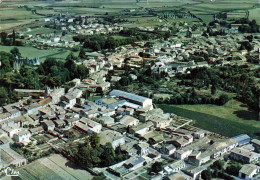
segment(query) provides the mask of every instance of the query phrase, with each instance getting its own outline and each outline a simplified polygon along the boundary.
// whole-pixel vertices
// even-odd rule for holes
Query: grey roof
[[[110,92],[110,96],[122,97],[122,98],[126,99],[135,100],[133,101],[143,102],[150,98],[148,98],[141,96],[131,93],[126,92],[119,90],[113,90]]]
[[[231,138],[239,142],[244,140],[249,139],[250,141],[250,137],[246,134],[242,134],[234,137]]]

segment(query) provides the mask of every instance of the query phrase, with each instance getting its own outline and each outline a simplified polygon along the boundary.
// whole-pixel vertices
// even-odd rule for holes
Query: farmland
[[[61,12],[66,12],[78,15],[103,16],[107,13],[110,15],[116,15],[127,9],[149,8],[154,9],[162,8],[162,10],[167,9],[181,9],[184,11],[189,11],[204,21],[202,22],[208,23],[213,20],[213,14],[225,11],[229,13],[229,18],[240,18],[245,17],[245,12],[237,12],[241,10],[244,11],[249,9],[250,15],[249,19],[260,19],[256,17],[259,13],[259,8],[256,8],[257,0],[231,0],[227,1],[221,0],[212,2],[208,0],[186,0],[182,1],[178,0],[148,0],[150,1],[142,0],[136,4],[136,0],[127,0],[123,2],[118,0],[104,1],[106,0],[96,1],[83,1],[80,2],[76,1],[47,1],[31,2],[27,1],[7,2],[2,3],[0,13],[0,30],[9,30],[15,27],[20,29],[22,25],[36,26],[33,22],[38,21],[50,14],[57,14]],[[127,27],[148,26],[163,25],[156,16],[151,19],[143,16],[138,17],[129,15],[129,19],[130,23],[125,23]],[[33,14],[31,10],[21,7],[26,5],[29,6],[35,6],[39,14]],[[168,21],[171,23],[178,21],[194,21],[190,19],[176,19]]]
[[[156,105],[161,108],[166,112],[171,112],[177,115],[181,116],[195,120],[195,126],[199,127],[203,129],[207,130],[221,134],[225,136],[231,137],[239,134],[246,133],[252,137],[256,137],[255,133],[259,132],[260,126],[260,121],[258,121],[258,116],[257,112],[249,110],[241,103],[237,101],[232,100],[223,106],[211,105]]]
[[[92,176],[85,170],[83,170],[79,168],[74,164],[70,162],[66,159],[60,155],[54,154],[49,157],[43,158],[33,162],[17,170],[20,172],[19,179],[28,179],[32,180],[37,179],[54,179],[52,180],[61,179],[72,179],[70,180],[79,179],[77,180],[86,179],[92,179]],[[5,180],[9,179],[8,175],[5,179],[4,177]]]

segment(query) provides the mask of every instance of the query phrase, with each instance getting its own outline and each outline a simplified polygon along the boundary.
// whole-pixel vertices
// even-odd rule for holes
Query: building
[[[243,134],[230,138],[236,140],[238,142],[238,146],[239,146],[249,143],[251,139],[247,134]]]
[[[153,124],[152,122],[149,122],[135,126],[131,127],[130,129],[130,133],[131,133],[137,136],[142,136],[146,133],[152,129],[153,125]]]
[[[254,139],[252,140],[251,141],[251,142],[254,148],[255,148],[255,152],[260,153],[260,140]]]
[[[125,143],[125,137],[120,133],[115,131],[109,130],[104,130],[106,131],[102,131],[99,135],[100,139],[100,143],[101,145],[105,145],[107,143],[111,143],[113,148],[115,149],[117,147],[121,145],[124,145]]]
[[[97,121],[103,125],[110,126],[114,124],[115,122],[115,121],[112,117],[106,116],[104,116],[97,119]]]
[[[137,149],[137,154],[141,156],[147,155],[149,152],[149,144],[145,142],[140,142],[137,144],[133,146]]]
[[[143,164],[145,161],[145,159],[141,157],[132,157],[124,163],[124,165],[127,169],[131,170],[131,171],[143,166]]]
[[[11,166],[19,167],[27,164],[27,160],[22,156],[13,150],[9,147],[9,144],[3,144],[5,145],[0,145],[0,169],[5,168]]]
[[[153,109],[152,101],[153,100],[142,96],[141,96],[131,93],[126,92],[119,90],[113,90],[110,92],[110,96],[112,96],[120,98],[120,99],[124,99],[130,102],[138,105],[142,107],[143,108]]]
[[[177,159],[183,160],[184,159],[188,157],[192,152],[192,150],[186,149],[178,149],[180,150],[176,150],[174,153],[174,157]]]
[[[43,120],[42,125],[45,131],[50,131],[48,130],[53,131],[55,127],[55,123],[54,125],[53,121],[47,120],[48,121],[44,121]]]
[[[208,148],[209,153],[211,154],[211,158],[215,159],[216,158],[226,153],[231,151],[233,149],[238,145],[238,142],[235,140],[231,139],[227,139],[219,142],[216,142]]]
[[[39,126],[40,127],[33,128],[28,131],[32,134],[32,135],[42,133],[40,132],[44,132],[44,131],[43,127]]]
[[[196,131],[198,132],[194,132],[193,135],[194,139],[200,139],[204,137],[205,135],[206,134],[202,131]]]
[[[24,144],[28,144],[30,141],[31,134],[30,132],[26,130],[23,130],[13,135],[13,139],[17,142],[23,143]]]
[[[75,126],[84,131],[88,133],[100,133],[102,128],[102,125],[98,123],[87,118],[81,118],[79,122],[78,123],[77,122]]]
[[[252,164],[247,164],[243,165],[241,169],[239,171],[239,178],[247,180],[252,180],[255,174],[256,175],[259,171],[260,173],[260,167],[256,165]]]
[[[175,150],[176,152],[176,147],[174,145],[170,144],[162,146],[161,151],[163,153],[167,155],[171,155],[174,154]]]
[[[139,120],[131,116],[125,115],[127,116],[125,116],[121,119],[120,119],[119,123],[127,127],[130,126],[136,126],[139,122]]]
[[[117,109],[118,107],[123,106],[126,101],[124,100],[120,100],[120,101],[112,97],[107,97],[109,98],[104,98],[96,100],[95,101],[96,104],[110,109]]]
[[[235,148],[235,149],[231,151],[230,156],[232,159],[243,163],[251,163],[252,161],[256,161],[260,159],[260,154],[254,152],[250,152],[250,151],[243,148]]]
[[[169,166],[172,170],[172,172],[178,172],[182,169],[186,167],[184,166],[186,166],[184,161],[183,160],[179,160],[177,161],[176,161],[170,164]]]

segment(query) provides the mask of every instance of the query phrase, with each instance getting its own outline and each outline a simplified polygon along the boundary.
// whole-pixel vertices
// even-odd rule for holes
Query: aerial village
[[[227,168],[231,162],[240,163],[242,167],[237,177],[231,174],[222,175],[237,179],[260,179],[260,141],[256,139],[251,139],[246,133],[230,138],[192,126],[194,120],[181,117],[174,114],[166,113],[161,109],[155,106],[152,99],[112,88],[111,83],[121,80],[120,69],[125,66],[132,68],[142,68],[143,62],[151,66],[152,71],[157,73],[166,72],[171,78],[177,73],[186,73],[188,68],[219,66],[236,62],[243,63],[248,52],[244,50],[239,51],[239,42],[243,37],[239,34],[236,26],[226,29],[227,35],[215,37],[205,38],[202,34],[206,27],[200,25],[195,32],[191,30],[192,25],[187,23],[175,25],[179,30],[176,36],[172,37],[167,41],[156,40],[152,41],[147,46],[147,42],[138,42],[135,46],[127,45],[116,48],[114,52],[107,52],[106,56],[99,52],[86,52],[86,59],[81,63],[89,68],[89,79],[75,79],[70,82],[71,87],[66,93],[64,88],[57,87],[52,89],[47,86],[44,90],[21,89],[14,90],[23,98],[18,102],[4,106],[0,108],[0,170],[9,166],[22,167],[29,163],[31,157],[25,157],[20,153],[11,148],[10,144],[21,143],[27,151],[31,151],[35,159],[54,153],[61,152],[64,147],[75,141],[80,141],[95,133],[100,139],[101,146],[111,142],[113,149],[120,147],[121,151],[127,153],[129,158],[106,168],[92,168],[88,170],[94,173],[102,172],[109,179],[132,179],[144,173],[146,167],[152,167],[155,163],[164,162],[161,170],[157,173],[152,175],[152,179],[168,179],[172,180],[180,178],[189,179],[200,179],[203,171],[217,162],[224,162]],[[100,24],[93,18],[88,18],[89,24],[85,26],[85,17],[82,24],[72,18],[47,18],[43,20],[47,23],[53,22],[63,30],[79,34],[99,34],[123,30],[118,24],[111,25]],[[52,47],[57,46],[71,46],[78,45],[78,42],[63,41],[61,35],[47,34],[38,34],[27,37],[29,43],[41,44]],[[208,62],[202,57],[198,62],[190,61],[190,56],[194,56],[195,52],[209,55]],[[102,93],[102,98],[90,100],[83,98],[83,92],[87,90],[91,92],[91,96]],[[260,46],[259,41],[253,40],[253,48],[252,53],[258,51]],[[110,82],[106,78],[110,71],[114,72]],[[149,58],[141,57],[140,52],[149,53]],[[219,31],[221,25],[216,25],[212,31]],[[162,31],[169,31],[168,26],[160,27]],[[31,63],[35,66],[39,63],[37,59]],[[153,28],[147,27],[146,31],[153,31]],[[137,78],[134,74],[130,76],[133,80]],[[66,152],[60,153],[66,157]],[[68,136],[70,132],[74,136]]]

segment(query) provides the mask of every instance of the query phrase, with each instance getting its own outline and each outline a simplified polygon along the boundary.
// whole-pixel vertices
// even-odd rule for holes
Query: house
[[[47,120],[48,121],[44,121],[43,120],[42,125],[45,131],[50,131],[48,130],[53,131],[55,127],[55,123],[54,125],[53,121]]]
[[[115,149],[117,147],[121,145],[124,145],[125,143],[125,137],[120,133],[115,131],[109,130],[104,130],[106,131],[102,131],[99,135],[100,139],[100,143],[101,145],[105,145],[107,143],[111,143],[113,148]]]
[[[171,155],[174,154],[175,150],[176,152],[176,147],[174,145],[170,144],[166,145],[163,145],[161,149],[161,152],[167,155]]]
[[[7,135],[11,138],[13,138],[13,135],[21,131],[22,129],[17,127],[16,129],[16,127],[6,126],[1,128],[3,129],[2,130],[6,133],[7,133]]]
[[[159,129],[165,128],[170,125],[170,124],[172,121],[172,119],[164,117],[165,116],[159,115],[153,115],[149,117],[148,120],[148,121],[152,121],[150,122],[154,123],[155,128],[161,128]]]
[[[208,150],[209,150],[211,154],[211,158],[215,159],[216,158],[230,151],[235,148],[238,144],[239,143],[235,140],[231,139],[227,139],[219,142],[216,142],[209,147]]]
[[[179,138],[175,140],[173,140],[173,144],[177,147],[179,148],[184,147],[190,144],[191,142],[187,139],[183,137]]]
[[[172,172],[178,172],[182,169],[186,167],[184,166],[186,166],[184,161],[183,160],[179,160],[177,161],[176,161],[170,164],[169,166],[172,170]]]
[[[139,119],[143,122],[148,121],[149,118],[154,115],[161,115],[162,117],[163,113],[163,110],[159,108],[158,108],[148,111],[144,109],[138,109],[137,111],[139,114]]]
[[[131,133],[138,136],[140,135],[141,136],[148,132],[149,131],[150,131],[153,126],[154,126],[152,122],[149,122],[135,126],[131,127],[130,129],[130,133]]]
[[[137,149],[137,154],[141,156],[147,155],[149,152],[149,144],[145,142],[140,142],[137,144],[133,146]]]
[[[251,141],[251,142],[254,148],[255,148],[255,152],[260,153],[260,140],[254,139],[252,140]]]
[[[210,152],[206,151],[201,153],[200,151],[194,151],[189,155],[188,159],[188,163],[189,163],[196,166],[200,166],[200,165],[209,161],[210,161],[211,157],[209,156],[211,155]]]
[[[113,90],[110,92],[110,96],[115,97],[117,97],[121,99],[125,99],[125,100],[138,105],[144,108],[153,109],[152,101],[153,100],[142,96],[141,96],[131,93],[126,92],[119,90]]]
[[[234,160],[245,163],[251,163],[252,161],[256,161],[260,159],[260,154],[254,152],[250,152],[249,150],[242,148],[236,148],[232,150],[230,154],[230,158],[232,158]]]
[[[98,123],[87,118],[81,118],[80,121],[81,122],[79,122],[75,125],[80,126],[80,124],[81,123],[87,126],[88,126],[87,132],[90,133],[95,133],[93,132],[97,133],[101,133],[100,132],[102,128],[102,125]],[[83,126],[81,126],[81,127],[85,127]],[[86,130],[85,128],[84,130]]]
[[[131,156],[136,156],[137,154],[137,149],[133,146],[136,145],[138,142],[135,140],[131,140],[133,141],[128,142],[121,146],[120,147],[122,151],[126,152]]]
[[[67,125],[72,126],[74,126],[78,121],[79,123],[79,118],[75,117],[76,118],[71,118],[63,120],[65,121]]]
[[[114,118],[106,116],[103,116],[97,119],[97,121],[103,125],[110,126],[114,124],[115,122]]]
[[[260,173],[260,167],[256,165],[252,164],[244,164],[240,170],[239,171],[239,178],[243,179],[248,180],[254,179],[254,175],[256,175],[259,171]]]
[[[13,135],[13,139],[17,142],[23,143],[24,144],[28,144],[30,141],[31,133],[27,130],[23,130]]]
[[[183,172],[190,176],[193,180],[201,179],[201,172],[205,170],[207,168],[204,166],[194,167],[192,166],[187,169],[183,170]]]
[[[188,157],[192,152],[192,150],[188,149],[179,149],[174,152],[174,157],[177,159],[181,159],[182,160]]]
[[[64,107],[64,109],[68,108],[72,108],[76,103],[76,97],[70,95],[66,95],[61,98],[61,102],[58,104],[63,107]]]
[[[119,104],[118,101],[118,100],[112,97],[106,97],[101,99],[95,100],[95,102],[97,105],[112,109],[116,109],[119,105],[124,103],[122,100]]]
[[[124,108],[122,107],[117,109],[117,114],[126,115],[133,115],[134,113],[134,109],[132,108]],[[125,105],[127,104],[126,102]]]
[[[27,164],[27,159],[26,159],[22,156],[10,148],[9,144],[5,144],[0,146],[0,152],[1,158],[0,165],[0,169],[2,169],[10,166],[19,167]]]
[[[55,125],[55,127],[60,128],[65,127],[66,123],[64,120],[55,120],[53,121]]]
[[[40,127],[33,128],[28,131],[32,134],[32,135],[42,133],[40,132],[44,132],[44,131],[43,127],[39,126]]]
[[[144,162],[146,162],[144,158],[140,157],[131,157],[131,158],[127,160],[124,164],[124,165],[127,169],[131,170],[131,171],[141,167],[143,166]]]
[[[201,131],[196,131],[198,132],[195,132],[192,134],[195,140],[196,139],[200,139],[204,137],[205,136],[205,132]]]
[[[136,126],[139,122],[139,120],[131,116],[127,115],[125,116],[121,119],[120,119],[119,123],[127,127],[132,126]]]

